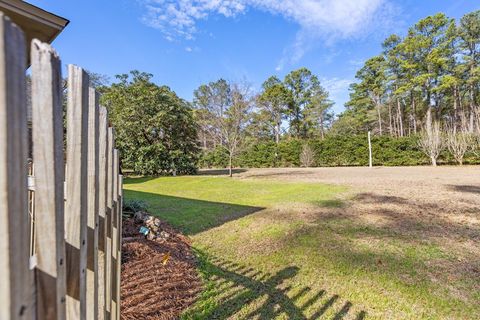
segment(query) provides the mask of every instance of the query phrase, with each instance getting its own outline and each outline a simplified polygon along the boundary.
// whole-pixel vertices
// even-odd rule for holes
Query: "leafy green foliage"
[[[198,156],[198,151],[196,143],[197,131],[191,109],[188,104],[166,86],[158,86],[151,81],[152,75],[133,70],[129,75],[125,74],[117,76],[118,82],[100,89],[102,93],[101,103],[109,110],[109,117],[116,131],[116,143],[121,155],[122,166],[133,170],[137,173],[147,175],[153,175],[169,173],[178,174],[195,173]]]
[[[382,44],[383,50],[381,54],[367,60],[356,76],[358,82],[351,85],[350,100],[346,105],[346,110],[334,125],[334,132],[343,134],[364,133],[369,130],[377,133],[395,136],[415,135],[423,128],[428,128],[436,121],[460,127],[464,118],[468,119],[468,132],[473,133],[477,126],[474,122],[475,116],[479,111],[480,50],[480,10],[466,14],[458,23],[441,12],[420,20],[410,28],[406,36],[391,35]]]
[[[308,146],[314,150],[314,165],[319,167],[340,166],[368,166],[368,143],[366,135],[329,135],[324,139],[307,140]],[[236,161],[234,166],[249,168],[284,167],[297,167],[301,165],[300,157],[304,144],[303,140],[292,139],[282,141],[277,145],[273,142],[255,143],[241,153]],[[420,148],[418,142],[418,136],[403,137],[397,138],[383,135],[383,136],[372,136],[373,165],[378,166],[404,166],[425,165],[429,164],[429,160]],[[205,168],[228,167],[228,155],[219,148],[212,151],[204,152],[201,158],[200,166]],[[440,153],[439,164],[454,164],[455,160],[447,150]],[[472,164],[479,163],[480,159],[471,152],[466,154],[465,163]]]
[[[242,147],[246,137],[245,130],[251,117],[250,110],[252,106],[252,101],[248,84],[229,83],[222,79],[207,85],[201,85],[198,89],[194,91],[194,105],[198,113],[204,115],[199,120],[204,148],[208,147],[206,137],[209,132],[215,146],[217,142],[228,152],[230,175],[232,175],[232,168],[233,162]]]
[[[132,199],[128,198],[123,201],[123,211],[133,212],[133,213],[141,211],[146,211],[149,205],[147,201],[139,199]]]
[[[218,146],[213,149],[208,149],[203,151],[200,157],[199,166],[203,168],[223,168],[228,166],[229,159],[228,150],[222,146]]]

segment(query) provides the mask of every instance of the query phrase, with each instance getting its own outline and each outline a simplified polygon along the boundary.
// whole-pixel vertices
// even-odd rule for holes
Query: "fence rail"
[[[31,44],[31,123],[27,119],[26,54],[25,38],[22,31],[0,12],[0,265],[0,319],[120,319],[120,298],[122,177],[119,171],[119,156],[115,146],[113,128],[109,127],[107,110],[99,105],[98,94],[89,85],[88,74],[78,66],[68,65],[67,103],[65,111],[62,87],[61,60],[51,46],[34,39]]]

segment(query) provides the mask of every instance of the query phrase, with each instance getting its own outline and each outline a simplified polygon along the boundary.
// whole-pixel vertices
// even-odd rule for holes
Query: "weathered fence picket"
[[[34,291],[32,273],[29,269],[29,230],[27,188],[27,159],[28,155],[27,128],[27,111],[25,90],[26,86],[25,81],[26,52],[24,36],[21,31],[0,12],[0,250],[1,254],[0,269],[0,319],[29,319],[33,313],[31,301]]]
[[[66,143],[67,149],[66,180],[66,199],[65,222],[67,266],[67,316],[71,319],[84,319],[86,315],[86,278],[87,256],[87,218],[88,214],[87,207],[88,181],[87,176],[88,156],[88,75],[81,68],[69,64],[67,104],[67,139]]]
[[[99,147],[99,99],[98,94],[92,87],[89,91],[88,151],[88,201],[87,236],[87,279],[86,300],[87,312],[86,314],[88,319],[97,319],[98,315],[98,292],[97,288],[98,284],[98,262],[97,258],[98,242],[98,189],[99,177],[98,173],[99,167],[98,155]]]
[[[66,131],[65,135],[61,67],[60,59],[51,45],[33,39],[31,46],[31,122],[27,117],[28,109],[26,95],[26,47],[22,31],[0,12],[0,262],[0,319],[120,319],[121,223],[122,193],[123,180],[119,173],[118,152],[115,148],[114,131],[109,125],[107,110],[99,105],[99,94],[89,86],[89,76],[80,67],[68,65],[66,120]]]
[[[121,255],[122,237],[122,233],[121,228],[123,220],[122,214],[123,202],[123,175],[118,174],[118,198],[117,202],[118,214],[118,227],[119,229],[117,243],[118,243],[117,250],[117,256],[118,260],[117,267],[117,275],[116,279],[117,283],[116,291],[117,297],[117,315],[120,315],[121,307],[120,309],[121,303]],[[119,160],[119,156],[117,152],[117,162]],[[119,162],[118,163],[117,170],[120,168]]]
[[[106,215],[106,244],[105,275],[106,279],[105,286],[105,299],[106,317],[107,319],[111,318],[112,308],[111,310],[112,302],[112,272],[113,268],[112,259],[113,261],[112,252],[112,240],[113,224],[112,220],[113,204],[113,160],[114,138],[114,129],[110,127],[108,128],[107,143],[107,163],[108,161],[107,173],[106,204],[107,202]]]
[[[118,241],[119,237],[119,224],[118,205],[119,207],[118,198],[118,150],[114,148],[113,153],[113,170],[112,174],[113,182],[113,192],[112,194],[113,198],[112,221],[112,298],[112,317],[115,318],[118,312],[117,305],[117,300],[118,298],[116,293],[118,284],[117,283],[118,264],[119,262],[118,251],[119,245]]]
[[[106,108],[100,106],[99,115],[99,150],[98,154],[99,160],[99,204],[98,208],[99,214],[99,227],[98,232],[99,236],[98,245],[98,319],[101,320],[105,319],[105,290],[106,276],[105,278],[106,267],[105,263],[106,257],[106,225],[107,195],[108,176],[107,175],[108,170],[107,167],[108,127],[108,116]]]
[[[31,47],[32,78],[32,123],[33,157],[35,161],[35,226],[40,232],[36,232],[35,251],[37,263],[35,271],[37,294],[38,298],[36,303],[38,319],[65,319],[65,299],[66,293],[65,270],[64,193],[63,112],[62,108],[61,69],[61,63],[54,50],[47,44],[34,40]],[[43,230],[54,230],[54,232],[41,232]]]

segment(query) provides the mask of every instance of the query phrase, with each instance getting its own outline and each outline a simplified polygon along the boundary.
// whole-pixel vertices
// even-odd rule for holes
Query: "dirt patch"
[[[142,319],[154,320],[161,319],[177,319],[184,310],[194,302],[198,294],[202,290],[201,281],[196,270],[196,259],[192,252],[189,239],[176,231],[163,221],[160,227],[171,235],[168,239],[157,239],[153,241],[145,239],[138,231],[142,223],[137,223],[132,219],[126,219],[123,224],[122,266],[121,281],[121,319],[125,320]]]

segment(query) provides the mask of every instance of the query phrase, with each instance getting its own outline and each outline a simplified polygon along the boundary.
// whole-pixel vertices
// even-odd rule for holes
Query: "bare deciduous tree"
[[[251,109],[252,103],[249,94],[250,88],[246,85],[233,83],[235,84],[231,84],[231,104],[227,109],[222,117],[217,117],[218,125],[221,131],[222,136],[229,154],[229,176],[232,177],[232,172],[233,158],[235,157],[239,150],[245,137],[243,132],[249,119],[249,110]]]
[[[435,121],[431,125],[427,125],[423,131],[421,132],[419,142],[419,146],[426,155],[430,158],[432,166],[437,166],[437,159],[444,147],[444,144],[441,127],[440,123]]]
[[[471,151],[478,157],[480,157],[480,111],[478,110],[477,109],[474,115],[474,127],[475,129],[471,137],[471,144],[470,142]]]
[[[250,90],[250,86],[245,83],[231,83],[222,79],[199,87],[194,93],[194,104],[198,114],[202,114],[203,118],[202,128],[205,132],[209,132],[216,147],[216,141],[227,150],[229,157],[229,175],[232,176],[232,170],[233,160],[242,145],[245,138],[245,128],[249,121],[251,116],[250,111],[253,104],[253,99]],[[208,146],[204,141],[204,147]]]
[[[460,128],[457,129],[455,123],[449,124],[446,125],[445,143],[448,149],[452,155],[459,165],[463,165],[463,160],[466,153],[471,146],[473,141],[472,134],[468,132],[468,126],[466,121],[461,121]]]
[[[314,153],[312,149],[308,144],[304,144],[300,155],[300,160],[301,166],[305,167],[309,167],[313,166],[314,162]]]

